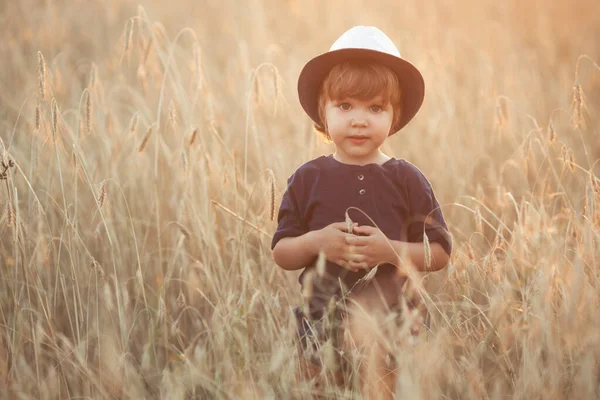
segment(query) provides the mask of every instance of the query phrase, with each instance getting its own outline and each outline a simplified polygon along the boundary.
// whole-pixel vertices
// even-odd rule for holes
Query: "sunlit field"
[[[354,25],[377,25],[393,39],[403,56],[420,69],[426,81],[425,104],[412,122],[383,145],[385,153],[415,163],[431,181],[454,238],[454,253],[447,269],[414,279],[413,288],[422,292],[433,321],[430,330],[409,341],[403,325],[387,336],[398,362],[397,399],[591,399],[600,397],[600,4],[596,0],[408,1],[147,1],[141,5],[127,0],[2,1],[0,5],[0,303],[0,397],[30,399],[85,398],[264,399],[360,398],[357,386],[338,387],[326,379],[304,380],[299,375],[292,308],[303,303],[296,272],[286,272],[273,263],[270,246],[278,208],[289,175],[302,163],[333,150],[316,135],[297,101],[296,78],[305,61],[327,49],[342,32]]]

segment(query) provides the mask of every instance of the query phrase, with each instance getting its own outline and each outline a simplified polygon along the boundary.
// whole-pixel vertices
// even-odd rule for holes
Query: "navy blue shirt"
[[[345,221],[346,210],[350,207],[359,208],[373,220],[377,226],[389,239],[408,242],[423,242],[425,232],[430,243],[438,242],[449,255],[452,245],[450,236],[440,208],[430,184],[421,171],[409,162],[392,158],[383,164],[353,165],[341,163],[330,155],[312,160],[299,167],[289,179],[287,189],[283,196],[278,215],[278,226],[271,243],[272,250],[281,238],[299,236],[311,231],[322,229],[330,224]],[[312,281],[311,296],[308,307],[313,318],[319,318],[332,296],[340,294],[340,280],[347,288],[352,288],[368,271],[351,272],[331,262],[327,262],[324,276]],[[390,264],[380,265],[374,280],[382,284],[393,280],[396,267]],[[348,213],[353,222],[363,225],[375,226],[361,211],[350,209]],[[315,268],[316,258],[311,264],[306,266],[299,279],[304,287],[307,270]]]

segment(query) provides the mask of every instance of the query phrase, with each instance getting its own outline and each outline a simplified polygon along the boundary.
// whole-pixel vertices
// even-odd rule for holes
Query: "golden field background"
[[[277,225],[271,218],[290,174],[303,162],[333,149],[319,140],[298,103],[295,89],[298,72],[309,58],[326,50],[341,33],[353,25],[377,25],[393,39],[403,55],[422,71],[428,92],[418,117],[385,144],[384,152],[414,162],[432,182],[454,237],[455,247],[451,266],[424,279],[434,326],[411,346],[401,337],[389,337],[399,358],[398,399],[597,398],[600,394],[600,289],[599,284],[600,160],[600,7],[596,1],[377,1],[149,1],[141,5],[128,1],[4,1],[0,3],[0,134],[6,178],[0,185],[0,398],[93,398],[310,399],[318,392],[328,398],[357,398],[356,388],[321,387],[297,379],[291,308],[302,301],[296,274],[280,270],[271,259],[270,238]]]

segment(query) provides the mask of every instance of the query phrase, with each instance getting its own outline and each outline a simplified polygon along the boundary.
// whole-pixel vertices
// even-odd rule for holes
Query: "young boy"
[[[361,372],[369,398],[393,398],[395,377],[385,360],[388,355],[369,320],[374,315],[382,315],[399,307],[402,288],[406,281],[406,269],[402,266],[398,255],[406,253],[413,266],[423,271],[435,271],[447,265],[451,252],[451,240],[441,211],[430,184],[421,172],[407,161],[385,155],[380,149],[386,139],[406,125],[421,107],[424,94],[424,79],[415,67],[403,59],[390,39],[377,28],[357,26],[344,33],[333,45],[329,51],[314,58],[305,65],[299,77],[298,88],[300,103],[315,124],[315,128],[335,145],[335,153],[310,161],[299,167],[289,179],[278,214],[278,227],[272,242],[274,260],[282,269],[291,270],[304,269],[299,279],[306,299],[305,311],[296,310],[304,351],[308,351],[307,336],[316,336],[317,340],[335,339],[326,322],[332,303],[341,328],[352,338],[338,345],[344,347],[350,342],[364,350],[366,370]],[[377,265],[373,279],[364,279],[366,274]],[[319,264],[318,257],[321,252],[326,259]],[[354,222],[349,226],[346,215]]]

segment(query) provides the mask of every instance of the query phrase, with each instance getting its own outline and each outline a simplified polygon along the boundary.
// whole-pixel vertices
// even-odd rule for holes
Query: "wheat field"
[[[263,399],[360,398],[357,389],[298,379],[292,308],[302,301],[296,273],[280,270],[271,259],[270,240],[276,226],[275,214],[288,177],[303,162],[333,150],[311,130],[311,124],[297,102],[296,79],[305,61],[328,48],[343,31],[354,25],[377,25],[393,39],[403,55],[422,71],[426,84],[426,101],[414,121],[384,144],[385,153],[414,162],[431,181],[454,238],[454,254],[448,268],[422,277],[433,326],[410,344],[399,335],[388,337],[398,359],[397,399],[590,399],[600,397],[600,162],[600,6],[596,0],[419,1],[215,0],[135,3],[127,0],[5,0],[0,3],[0,178],[0,397],[27,399],[139,398],[204,399]]]

